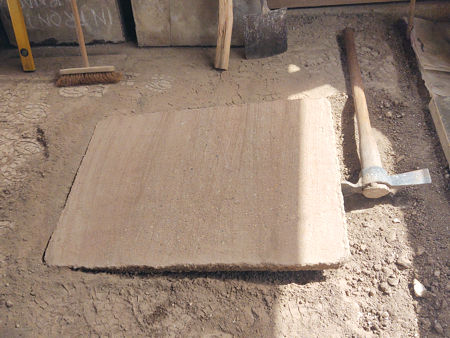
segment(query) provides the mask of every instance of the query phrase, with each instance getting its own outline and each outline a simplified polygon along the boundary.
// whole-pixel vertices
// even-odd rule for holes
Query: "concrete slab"
[[[427,20],[418,18],[414,18],[414,28],[411,33],[411,43],[421,67],[426,70],[448,72],[450,72],[450,50],[448,41],[450,34],[450,22],[435,22],[432,20]]]
[[[218,16],[218,1],[202,0],[194,0],[178,1],[170,1],[171,33],[170,45],[187,45],[191,46],[204,45],[216,45]]]
[[[445,155],[448,163],[450,163],[450,44],[448,38],[450,34],[450,22],[441,22],[434,20],[428,20],[415,18],[414,23],[414,27],[411,33],[411,44],[414,50],[419,63],[419,68],[423,79],[431,97],[429,108]]]
[[[51,45],[55,44],[76,43],[76,35],[71,7],[69,0],[22,0],[21,2],[29,36],[30,42],[37,44],[47,44]],[[101,0],[97,1],[79,0],[78,3],[82,24],[85,36],[86,43],[90,43],[95,41],[116,42],[123,42],[125,40],[119,8],[117,0]],[[0,0],[0,17],[8,37],[11,44],[16,44],[7,6],[6,0]]]
[[[170,37],[170,7],[169,0],[132,0],[133,16],[134,16],[138,46],[166,46],[170,45],[171,38]]]
[[[217,37],[218,1],[202,0],[132,0],[133,12],[136,24],[138,43],[141,46],[196,46],[215,45]],[[251,13],[256,13],[260,12],[260,4],[259,0],[235,0],[233,3],[234,16],[232,44],[238,46],[243,45],[244,39],[244,16]]]
[[[291,270],[331,268],[339,266],[349,255],[346,227],[330,104],[326,99],[290,100],[249,105],[112,117],[98,124],[78,172],[63,212],[45,254],[45,262],[50,265],[95,269],[238,270]]]

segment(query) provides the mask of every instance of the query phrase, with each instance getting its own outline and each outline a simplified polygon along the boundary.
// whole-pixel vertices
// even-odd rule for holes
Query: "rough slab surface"
[[[326,99],[311,99],[203,109],[108,118],[98,124],[77,175],[58,225],[49,243],[44,259],[50,265],[104,269],[231,270],[295,270],[337,267],[349,254],[343,203],[330,104]]]
[[[435,22],[432,20],[426,20],[418,18],[414,18],[414,28],[411,33],[411,43],[420,64],[423,69],[437,71],[450,72],[450,50],[449,46],[450,26],[450,22]]]
[[[411,33],[411,44],[414,50],[419,63],[419,68],[423,79],[431,97],[429,107],[440,142],[448,163],[450,163],[450,59],[450,41],[448,37],[450,36],[450,22],[434,22],[434,21],[415,18],[414,27]]]

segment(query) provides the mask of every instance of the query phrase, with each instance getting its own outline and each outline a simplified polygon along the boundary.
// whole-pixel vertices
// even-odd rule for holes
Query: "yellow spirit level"
[[[21,5],[19,0],[7,0],[8,7],[17,44],[22,65],[23,70],[27,72],[36,70],[32,54],[28,36],[24,19]]]

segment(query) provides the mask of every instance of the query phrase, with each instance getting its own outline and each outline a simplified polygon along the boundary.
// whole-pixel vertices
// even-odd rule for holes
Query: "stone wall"
[[[218,13],[218,0],[131,0],[136,30],[138,46],[212,46],[216,44]],[[67,44],[76,42],[76,36],[73,17],[69,0],[21,0],[26,24],[31,44]],[[122,24],[122,17],[118,0],[78,0],[78,4],[86,43],[98,42],[121,42],[125,40],[124,30]],[[244,15],[260,12],[260,0],[234,0],[234,20],[232,40],[232,44],[236,46],[243,45]],[[15,45],[14,35],[7,7],[6,0],[0,0],[0,17],[11,45]]]
[[[136,33],[139,46],[207,46],[216,44],[218,12],[218,0],[132,0],[133,12],[136,25]],[[260,12],[260,0],[233,0],[234,12],[234,18],[232,41],[232,45],[243,45],[244,16],[247,14]]]
[[[76,35],[71,7],[70,0],[21,0],[25,20],[29,36],[30,42],[37,44],[64,44],[76,42]],[[78,5],[86,43],[98,41],[111,42],[121,42],[125,40],[122,24],[121,16],[117,0],[78,0]],[[10,43],[15,45],[15,40],[6,0],[0,0],[0,17],[4,27]]]

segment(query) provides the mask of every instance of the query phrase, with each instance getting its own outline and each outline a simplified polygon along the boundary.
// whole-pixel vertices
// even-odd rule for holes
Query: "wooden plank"
[[[420,65],[423,69],[435,71],[450,72],[450,51],[448,39],[450,32],[450,22],[436,22],[433,20],[427,20],[419,18],[414,18],[414,24],[413,29],[411,32],[411,44],[414,50]]]
[[[429,105],[430,112],[442,147],[448,163],[450,164],[450,96],[445,97],[437,95],[433,95]]]
[[[99,123],[78,172],[66,204],[45,255],[45,260],[49,265],[105,269],[228,270],[285,270],[318,269],[336,267],[344,261],[349,253],[334,134],[330,105],[326,99],[296,101],[280,101],[250,105],[113,117]]]
[[[407,0],[388,0],[390,1],[382,0],[268,0],[269,7],[273,9],[286,7],[291,8],[310,7],[333,6],[339,5],[360,4],[374,3],[397,2],[404,2]]]

